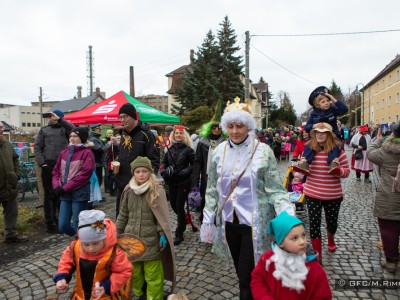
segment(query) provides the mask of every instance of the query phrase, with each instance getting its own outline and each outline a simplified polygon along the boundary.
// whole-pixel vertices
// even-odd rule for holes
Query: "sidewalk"
[[[323,228],[323,239],[324,243],[323,258],[324,267],[330,281],[334,299],[400,299],[400,289],[359,288],[355,289],[335,287],[335,280],[343,279],[358,280],[383,279],[396,279],[400,281],[400,270],[395,276],[382,270],[380,263],[382,252],[376,246],[379,237],[375,219],[372,214],[376,180],[375,173],[372,177],[372,183],[357,182],[353,171],[349,178],[343,180],[345,196],[339,216],[339,226],[336,238],[338,247],[336,252],[328,253],[326,247],[326,234]],[[187,294],[189,299],[227,299],[238,300],[239,288],[234,268],[226,265],[211,253],[211,246],[199,242],[199,232],[192,232],[189,225],[184,235],[184,242],[176,248],[177,276],[177,287],[175,292],[180,290]],[[53,235],[48,238],[48,249],[34,253],[18,261],[0,266],[0,299],[45,299],[50,296],[54,299],[67,299],[72,288],[65,294],[55,294],[55,285],[52,280],[52,276],[56,271],[59,258],[61,253],[68,244],[70,238],[60,235]],[[107,194],[106,201],[94,207],[105,211],[108,217],[115,219],[115,199]],[[288,166],[288,162],[283,161],[278,163],[283,178]],[[298,216],[308,225],[308,218],[307,213],[303,213]],[[171,209],[171,218],[174,230],[176,224],[176,218]],[[169,292],[170,286],[166,284],[165,291]],[[346,153],[351,154],[347,147]]]

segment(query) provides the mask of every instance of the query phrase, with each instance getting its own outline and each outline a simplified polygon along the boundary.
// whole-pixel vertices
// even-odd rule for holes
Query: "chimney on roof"
[[[77,98],[79,99],[82,98],[82,86],[77,86],[77,90],[78,90],[77,94]]]
[[[190,63],[193,63],[194,61],[194,51],[192,48],[190,51]]]
[[[98,87],[96,87],[96,92],[94,93],[98,96],[102,95],[100,93],[100,88]]]
[[[130,78],[130,95],[131,97],[135,97],[135,93],[134,80],[134,70],[133,66],[130,66],[130,72],[129,70]]]

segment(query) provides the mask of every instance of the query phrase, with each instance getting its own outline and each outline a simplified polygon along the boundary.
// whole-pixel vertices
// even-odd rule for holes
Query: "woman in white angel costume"
[[[283,211],[287,212],[291,215],[295,215],[293,206],[289,201],[288,192],[283,188],[282,180],[277,169],[277,163],[273,152],[269,146],[258,141],[255,136],[256,122],[250,111],[250,104],[240,103],[240,99],[236,98],[233,104],[228,103],[221,120],[222,129],[228,133],[229,139],[219,144],[213,153],[209,174],[205,200],[204,217],[201,230],[201,237],[203,242],[213,242],[212,251],[222,258],[233,259],[239,281],[240,295],[240,300],[252,299],[250,287],[251,273],[260,256],[271,247],[272,238],[267,235],[268,222]],[[215,220],[217,225],[215,239],[211,233]]]

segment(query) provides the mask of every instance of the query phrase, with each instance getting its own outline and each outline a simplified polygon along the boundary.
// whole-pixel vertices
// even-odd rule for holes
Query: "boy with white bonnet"
[[[283,212],[269,222],[268,229],[268,233],[275,236],[275,242],[270,249],[262,255],[252,273],[251,289],[254,300],[267,299],[302,299],[332,299],[332,295],[326,273],[322,267],[318,262],[318,258],[316,253],[307,242],[305,227],[304,223],[300,219]]]
[[[115,296],[122,299],[126,299],[131,296],[130,280],[133,269],[131,264],[125,252],[119,248],[115,246],[117,241],[116,234],[116,226],[111,220],[105,217],[105,213],[99,210],[84,210],[79,214],[78,235],[78,239],[71,242],[62,254],[59,264],[57,273],[53,278],[56,283],[56,290],[67,290],[73,272],[76,271],[76,285],[71,295],[71,299],[109,299],[110,296]]]

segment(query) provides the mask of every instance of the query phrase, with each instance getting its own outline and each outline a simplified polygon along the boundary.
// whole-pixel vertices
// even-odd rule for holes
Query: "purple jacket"
[[[67,159],[70,152],[70,146],[66,149],[62,151],[53,170],[52,184],[54,189],[60,186],[62,186],[66,193],[69,193],[77,189],[86,184],[89,184],[90,179],[95,168],[95,163],[94,156],[90,148],[80,145],[82,146],[74,146],[74,152],[68,167],[69,169],[67,178],[67,182],[63,184],[66,167]]]

